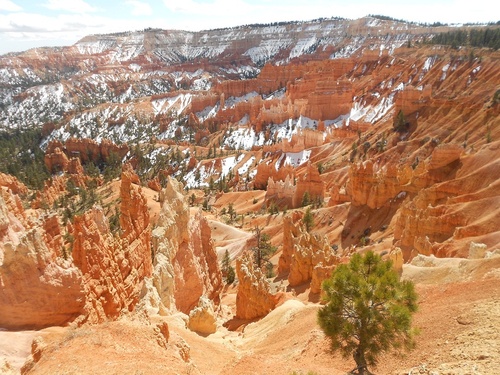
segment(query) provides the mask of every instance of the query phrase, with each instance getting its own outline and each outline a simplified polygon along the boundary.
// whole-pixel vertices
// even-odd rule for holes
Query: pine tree
[[[230,204],[229,202],[227,213],[229,214],[230,218],[230,219],[231,224],[234,220],[236,216],[236,211],[234,209],[232,201]]]
[[[254,230],[256,234],[257,245],[253,248],[254,254],[254,261],[257,267],[261,268],[266,263],[270,263],[269,258],[276,252],[277,248],[271,244],[269,235],[265,233],[262,233],[262,228],[255,226]]]
[[[306,228],[307,232],[311,232],[310,231],[314,225],[314,220],[310,207],[308,207],[302,219],[302,221]]]
[[[351,258],[350,263],[339,265],[334,271],[330,279],[326,280],[322,286],[327,304],[318,311],[318,323],[327,336],[331,339],[331,347],[334,351],[339,350],[344,357],[352,355],[356,363],[356,372],[360,374],[369,374],[367,367],[376,365],[380,354],[395,349],[403,348],[409,350],[414,347],[414,338],[415,330],[411,328],[411,316],[417,309],[417,296],[412,282],[399,280],[391,261],[384,261],[377,255],[370,251],[363,256],[355,253]]]
[[[227,284],[231,284],[234,282],[235,278],[235,271],[233,267],[231,265],[231,261],[230,257],[229,252],[227,249],[221,262],[221,269],[223,277],[225,280]]]
[[[397,116],[396,120],[393,125],[395,131],[400,132],[398,133],[403,133],[407,131],[409,127],[409,123],[407,122],[404,114],[403,111],[400,110]]]
[[[306,206],[310,204],[311,203],[311,199],[310,195],[308,191],[305,191],[303,195],[301,204],[302,206]]]

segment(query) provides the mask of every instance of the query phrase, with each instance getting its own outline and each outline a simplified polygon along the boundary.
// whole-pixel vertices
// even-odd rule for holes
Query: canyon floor
[[[0,372],[7,374],[18,373],[32,350],[32,339],[36,342],[35,347],[43,352],[41,359],[28,373],[39,374],[166,374],[305,374],[309,372],[320,374],[346,374],[353,366],[353,360],[329,352],[329,344],[316,322],[316,314],[320,304],[310,297],[308,285],[286,294],[284,302],[268,315],[256,322],[234,321],[236,287],[226,288],[223,295],[219,326],[216,333],[204,337],[188,330],[185,323],[186,317],[181,314],[165,317],[155,316],[151,317],[138,313],[127,314],[117,321],[92,326],[74,327],[53,327],[37,331],[0,331]],[[414,325],[420,329],[416,349],[409,353],[383,355],[378,366],[372,370],[376,374],[497,374],[500,358],[500,257],[494,256],[489,259],[474,260],[458,259],[436,259],[432,265],[404,265],[403,278],[415,280],[419,297],[419,309],[414,318]],[[169,335],[162,334],[160,327],[164,321],[169,325]]]

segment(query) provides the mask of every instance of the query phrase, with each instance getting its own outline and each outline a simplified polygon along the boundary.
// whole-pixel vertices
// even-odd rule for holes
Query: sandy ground
[[[353,360],[329,352],[329,344],[316,322],[316,314],[320,304],[308,302],[306,289],[296,297],[292,296],[263,319],[241,325],[233,332],[223,326],[222,318],[217,333],[204,337],[185,329],[185,317],[181,314],[169,317],[126,316],[118,321],[95,326],[76,328],[51,328],[36,332],[0,332],[0,367],[4,373],[17,373],[30,351],[32,339],[40,335],[43,352],[40,360],[29,373],[36,374],[274,374],[308,373],[312,371],[318,374],[344,374],[353,367]],[[406,266],[404,277],[418,279],[419,309],[415,316],[414,325],[420,329],[416,349],[408,354],[401,353],[383,355],[377,368],[373,369],[375,374],[498,374],[500,359],[500,293],[498,272],[500,257],[487,260],[467,261],[461,267],[469,272],[456,271],[456,259],[441,261],[433,274],[427,267]],[[236,288],[228,288],[223,298],[224,310],[234,311]],[[441,276],[444,268],[455,271],[455,278],[444,284],[436,284],[435,274]],[[159,328],[164,320],[168,324],[170,333],[167,341]]]

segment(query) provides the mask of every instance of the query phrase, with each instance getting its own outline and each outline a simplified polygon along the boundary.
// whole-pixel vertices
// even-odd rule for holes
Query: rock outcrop
[[[153,284],[160,298],[161,304],[157,307],[159,312],[179,310],[187,314],[197,306],[201,297],[206,296],[218,306],[222,284],[222,278],[212,240],[210,228],[207,222],[200,213],[191,218],[187,201],[182,192],[182,185],[174,179],[169,177],[166,188],[159,194],[162,207],[156,228],[152,232],[153,253],[154,259]]]
[[[86,319],[90,322],[97,323],[109,318],[113,319],[118,317],[122,311],[132,311],[137,303],[143,286],[144,278],[151,276],[152,270],[149,219],[147,204],[138,187],[134,187],[131,182],[135,177],[126,165],[124,166],[120,191],[121,204],[120,209],[121,237],[111,234],[108,221],[102,209],[95,205],[91,210],[80,216],[75,217],[72,234],[74,238],[73,249],[73,259],[84,275],[88,287],[86,305],[87,315]]]
[[[206,335],[211,334],[216,332],[217,328],[216,318],[214,308],[213,302],[203,295],[199,300],[198,305],[194,309],[190,311],[189,318],[187,326],[190,330]]]
[[[391,164],[382,167],[378,165],[374,164],[371,159],[365,162],[357,164],[353,164],[349,170],[349,180],[347,186],[347,194],[351,197],[351,201],[356,205],[366,205],[373,209],[382,207],[387,204],[389,200],[395,198],[398,194],[402,192],[402,186],[408,182],[399,175],[397,165]]]
[[[0,173],[0,187],[5,187],[9,189],[13,194],[20,195],[25,195],[29,192],[27,188],[24,184],[14,177],[10,175],[2,173]]]
[[[324,197],[325,184],[322,180],[317,168],[309,162],[304,173],[299,177],[295,185],[293,180],[295,173],[293,167],[287,165],[285,168],[279,168],[280,173],[272,173],[274,166],[262,163],[258,165],[256,178],[265,175],[270,174],[266,186],[266,201],[272,201],[276,203],[281,207],[294,208],[301,207],[305,193],[309,194],[309,203],[323,201]],[[287,174],[282,178],[286,170]]]
[[[325,184],[321,178],[317,167],[311,163],[308,163],[306,170],[304,174],[298,178],[294,195],[293,200],[293,207],[296,208],[301,206],[303,201],[304,195],[307,192],[309,195],[310,202],[323,201],[324,195]]]
[[[270,178],[274,181],[284,181],[288,177],[292,178],[295,177],[295,172],[293,167],[288,165],[284,166],[280,168],[276,168],[274,163],[260,163],[257,167],[257,171],[254,180],[254,185],[256,189],[266,189],[268,182]]]
[[[80,270],[69,260],[65,260],[61,255],[61,249],[57,247],[47,246],[47,234],[42,225],[27,231],[21,223],[23,218],[16,218],[6,205],[4,200],[0,194],[0,231],[3,235],[0,241],[0,326],[8,329],[40,328],[52,325],[62,325],[71,321],[84,312],[85,298],[86,292],[84,278]],[[45,228],[50,227],[51,218],[47,218]],[[57,234],[52,232],[54,236],[52,244],[56,243]]]
[[[113,236],[109,230],[109,225],[103,211],[100,207],[96,206],[83,215],[75,217],[73,233],[74,238],[73,251],[74,262],[85,276],[85,280],[88,287],[86,299],[86,321],[93,323],[99,323],[109,318],[116,319],[123,310],[131,312],[138,301],[144,277],[149,276],[151,268],[150,253],[137,252],[137,248],[130,247],[127,241]]]
[[[300,232],[299,230],[300,226],[297,222],[303,215],[299,211],[292,213],[292,216],[285,216],[283,220],[283,243],[282,252],[279,258],[278,263],[278,275],[288,274],[290,270],[291,263],[294,250],[295,239],[299,236]]]
[[[294,231],[298,235],[293,238],[293,247],[289,272],[288,279],[290,286],[297,286],[313,279],[314,275],[314,279],[315,292],[319,292],[318,287],[320,287],[324,277],[327,276],[338,262],[338,258],[334,254],[327,240],[311,234],[305,231],[302,226],[298,223]]]
[[[90,139],[85,139],[69,138],[64,144],[59,141],[53,141],[48,146],[45,155],[45,163],[48,170],[52,172],[63,171],[67,171],[70,159],[77,158],[84,164],[90,162],[97,164],[103,160],[107,160],[113,152],[120,160],[126,155],[129,149],[126,144],[117,145],[106,139],[103,140],[99,143]]]
[[[319,293],[321,290],[321,285],[324,280],[329,277],[336,264],[339,264],[339,259],[334,252],[326,239],[308,233],[303,227],[302,222],[297,214],[295,217],[285,217],[283,225],[283,249],[279,259],[278,268],[279,275],[288,275],[289,286],[297,286],[309,281],[311,281],[311,293]]]
[[[265,316],[276,307],[277,300],[276,296],[271,292],[270,285],[261,270],[254,265],[252,254],[246,253],[236,261],[236,271],[238,282],[238,289],[236,299],[236,318],[249,320]]]
[[[142,194],[141,186],[133,186],[140,184],[139,178],[132,169],[131,164],[125,164],[121,175],[120,196],[120,224],[122,231],[121,237],[129,242],[130,246],[135,246],[140,245],[145,248],[140,252],[146,253],[150,253],[150,220],[146,198]]]
[[[84,312],[86,293],[85,282],[81,271],[70,262],[55,254],[44,244],[42,233],[37,229],[32,229],[25,234],[18,245],[14,246],[10,243],[4,245],[4,256],[3,263],[0,267],[1,286],[0,291],[0,326],[13,329],[28,328],[40,328],[55,325],[63,325],[75,319]]]

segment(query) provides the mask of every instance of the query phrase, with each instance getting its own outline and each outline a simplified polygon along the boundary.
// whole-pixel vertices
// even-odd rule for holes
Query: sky
[[[354,19],[371,14],[384,15],[409,21],[433,23],[437,21],[445,23],[482,23],[500,20],[500,15],[497,0],[341,0],[151,0],[0,0],[0,54],[25,50],[35,47],[72,45],[86,35],[139,30],[150,27],[155,28],[195,31],[257,23],[264,23],[334,17]]]

